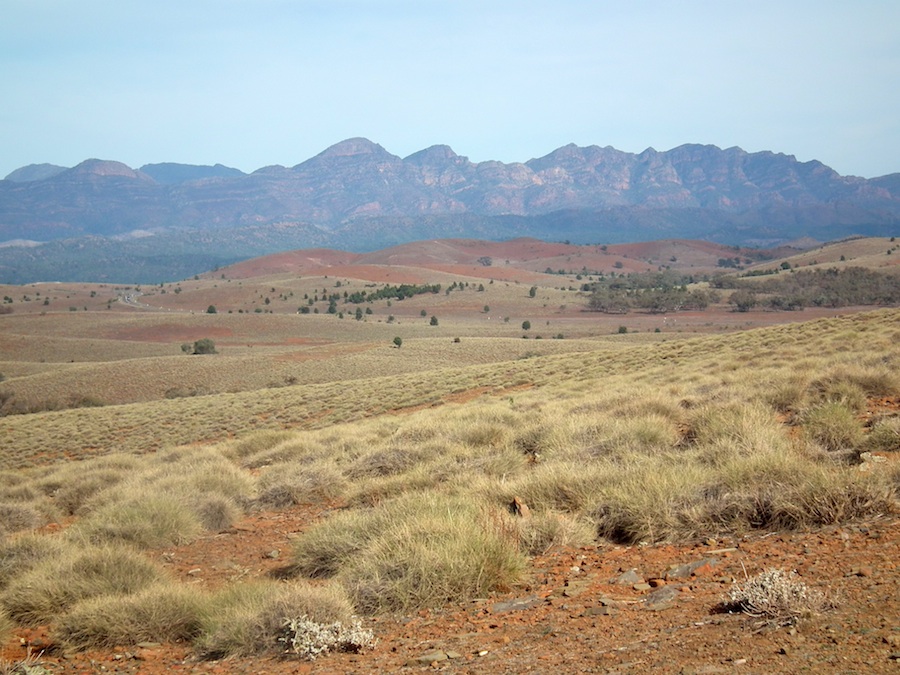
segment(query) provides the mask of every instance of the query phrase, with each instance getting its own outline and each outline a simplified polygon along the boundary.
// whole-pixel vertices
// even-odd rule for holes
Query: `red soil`
[[[438,671],[472,673],[576,672],[749,673],[844,672],[896,673],[900,656],[900,519],[877,518],[842,527],[828,527],[816,532],[758,534],[683,546],[617,546],[609,544],[552,552],[534,559],[528,578],[519,586],[491,597],[406,616],[381,617],[364,621],[379,639],[375,650],[362,654],[328,654],[309,664],[275,655],[210,662],[199,660],[185,645],[133,646],[64,655],[50,650],[40,661],[50,672],[359,673]],[[178,548],[154,553],[181,580],[213,587],[232,580],[279,574],[288,557],[291,539],[326,509],[304,507],[251,516],[229,531]],[[772,628],[747,615],[726,613],[722,604],[732,584],[771,567],[797,571],[805,584],[827,593],[836,606],[793,627]],[[30,640],[36,648],[47,645],[46,631],[19,630],[4,650],[3,658],[21,659]],[[405,666],[432,651],[453,658]],[[616,583],[624,572],[635,569],[643,582]],[[672,593],[674,598],[654,609],[652,600],[660,593]],[[703,562],[690,573],[673,567]]]

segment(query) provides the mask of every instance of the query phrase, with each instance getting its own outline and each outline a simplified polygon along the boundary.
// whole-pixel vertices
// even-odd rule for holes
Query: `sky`
[[[631,153],[697,143],[795,155],[799,161],[820,160],[840,173],[870,178],[900,171],[900,3],[895,0],[679,0],[257,0],[0,0],[0,177],[24,165],[45,162],[69,167],[89,158],[116,160],[135,168],[148,163],[224,164],[249,172],[274,163],[292,167],[344,139],[362,135],[401,157],[443,143],[473,161],[525,162],[567,144],[609,146]]]

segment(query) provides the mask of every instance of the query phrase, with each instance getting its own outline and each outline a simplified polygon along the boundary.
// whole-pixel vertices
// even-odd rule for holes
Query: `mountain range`
[[[0,282],[17,283],[49,278],[69,280],[108,278],[129,271],[133,276],[116,280],[145,282],[179,278],[240,259],[292,248],[333,247],[362,252],[417,239],[456,237],[499,239],[522,236],[587,243],[637,241],[673,237],[699,238],[735,245],[774,245],[806,236],[821,241],[857,234],[873,236],[895,235],[900,227],[900,173],[871,179],[840,175],[819,161],[801,162],[789,155],[691,144],[660,152],[651,148],[635,155],[608,147],[568,145],[525,163],[473,162],[440,144],[401,158],[363,137],[337,143],[294,167],[268,166],[247,174],[229,167],[166,163],[145,165],[136,170],[119,162],[90,159],[70,168],[45,164],[22,167],[0,181],[0,243]]]

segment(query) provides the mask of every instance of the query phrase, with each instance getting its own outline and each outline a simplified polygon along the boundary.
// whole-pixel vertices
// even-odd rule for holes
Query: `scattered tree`
[[[211,314],[216,314],[217,310],[215,306],[213,305],[209,305],[206,311],[206,313]]]
[[[193,354],[197,355],[212,354],[218,353],[217,352],[214,341],[209,338],[203,338],[193,342]]]
[[[401,337],[398,336],[393,339],[393,343],[398,349],[401,348],[403,341]]]
[[[526,331],[530,330],[531,329],[531,325],[530,321],[526,320],[522,322],[522,329]]]
[[[433,315],[430,320],[430,325],[433,326],[437,326],[438,324],[438,319],[437,317]]]

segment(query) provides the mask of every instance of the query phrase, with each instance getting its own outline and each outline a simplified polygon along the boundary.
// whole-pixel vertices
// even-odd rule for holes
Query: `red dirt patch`
[[[574,672],[741,672],[792,673],[801,671],[895,673],[900,644],[896,621],[900,614],[900,519],[879,518],[842,527],[829,527],[817,532],[757,534],[683,546],[618,546],[607,544],[559,551],[535,558],[524,583],[506,593],[468,603],[449,602],[443,609],[363,621],[380,640],[374,652],[359,655],[330,653],[311,664],[271,657],[202,662],[183,645],[135,646],[65,655],[50,653],[40,659],[51,672],[118,672],[323,673],[363,673],[394,672],[426,653],[440,652],[442,660],[431,666],[427,660],[410,669],[477,673]],[[288,512],[254,515],[232,530],[168,552],[175,574],[209,585],[270,573],[284,563],[291,536],[321,514],[322,509],[299,507]],[[732,583],[772,567],[797,571],[803,583],[830,594],[837,606],[792,628],[765,627],[748,615],[726,613],[722,604]],[[19,630],[6,645],[3,658],[15,659],[25,655],[19,639],[44,640],[40,632]],[[641,581],[619,583],[620,576],[632,569]],[[277,548],[280,558],[266,557]]]
[[[105,336],[109,339],[145,342],[160,342],[164,343],[177,342],[190,342],[203,338],[227,338],[233,336],[233,332],[230,328],[211,326],[191,326],[172,324],[160,324],[151,326],[128,328],[121,328],[109,333]]]

